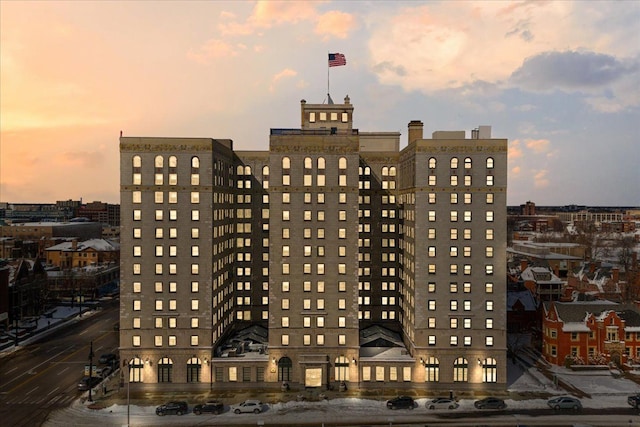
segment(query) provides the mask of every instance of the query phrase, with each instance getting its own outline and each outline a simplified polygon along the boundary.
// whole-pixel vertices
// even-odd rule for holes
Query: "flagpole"
[[[330,87],[329,74],[330,68],[328,58],[329,58],[329,54],[328,52],[327,59],[327,92],[328,98],[330,95]]]

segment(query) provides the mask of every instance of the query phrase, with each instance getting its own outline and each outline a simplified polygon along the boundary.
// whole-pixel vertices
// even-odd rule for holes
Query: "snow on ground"
[[[395,423],[419,419],[426,421],[440,414],[447,414],[448,410],[427,410],[425,404],[430,399],[424,398],[416,399],[417,407],[412,411],[389,411],[384,400],[352,398],[338,398],[317,402],[301,402],[293,401],[265,405],[265,410],[261,415],[245,414],[237,415],[229,411],[228,405],[239,402],[225,402],[225,412],[220,415],[200,415],[188,414],[181,417],[175,416],[158,417],[155,413],[155,407],[160,401],[148,406],[129,406],[129,416],[131,425],[142,426],[165,425],[259,425],[260,421],[267,425],[273,425],[279,423],[293,425],[311,422],[324,423],[352,422],[356,424],[383,420]],[[577,373],[565,368],[556,367],[552,370],[559,378],[590,394],[592,398],[581,398],[584,408],[628,408],[626,396],[630,394],[640,392],[640,386],[630,380],[615,378],[607,371],[583,372]],[[53,413],[44,427],[64,427],[71,425],[78,427],[94,427],[98,423],[104,426],[121,426],[127,424],[127,405],[113,405],[101,410],[90,409],[78,401],[69,408]],[[526,370],[510,364],[509,368],[510,376],[508,390],[517,395],[521,393],[546,393],[550,395],[567,395],[566,391],[557,388],[545,377],[534,368]],[[547,409],[546,398],[523,398],[521,399],[506,399],[507,410],[528,409]],[[466,411],[482,413],[476,410],[473,405],[475,399],[460,399],[460,407],[454,411]],[[191,409],[196,402],[188,402]],[[578,415],[565,415],[573,419]]]

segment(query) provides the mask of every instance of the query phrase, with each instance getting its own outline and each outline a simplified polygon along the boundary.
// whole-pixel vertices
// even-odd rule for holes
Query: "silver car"
[[[263,408],[263,403],[258,400],[247,400],[239,404],[231,405],[231,412],[236,414],[245,413],[253,413],[257,414],[262,412]]]
[[[432,400],[426,402],[426,408],[431,410],[438,409],[448,409],[452,410],[458,408],[459,405],[454,399],[441,397],[442,398],[436,398]]]
[[[582,409],[582,405],[580,400],[576,398],[569,396],[560,396],[562,397],[557,397],[549,399],[547,403],[549,407],[555,410],[566,409],[571,409],[576,411]]]

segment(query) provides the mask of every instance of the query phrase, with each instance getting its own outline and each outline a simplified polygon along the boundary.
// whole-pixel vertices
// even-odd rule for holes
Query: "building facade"
[[[402,387],[450,390],[503,389],[506,384],[506,232],[507,140],[491,138],[489,126],[475,129],[467,139],[464,131],[438,132],[424,139],[422,122],[409,122],[407,147],[399,149],[399,132],[363,132],[353,128],[353,106],[347,96],[342,104],[309,104],[302,100],[300,129],[271,129],[269,151],[234,151],[231,140],[121,137],[121,359],[129,361],[129,380],[170,388],[172,382],[221,387],[239,383],[248,388],[288,383],[293,387],[330,387],[343,383],[358,387]]]

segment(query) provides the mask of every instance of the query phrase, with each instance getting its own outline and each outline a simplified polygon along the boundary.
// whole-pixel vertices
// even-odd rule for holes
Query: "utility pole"
[[[92,363],[94,355],[93,348],[93,343],[92,340],[90,345],[89,362],[89,396],[88,398],[89,402],[92,402],[92,379],[93,363]]]

